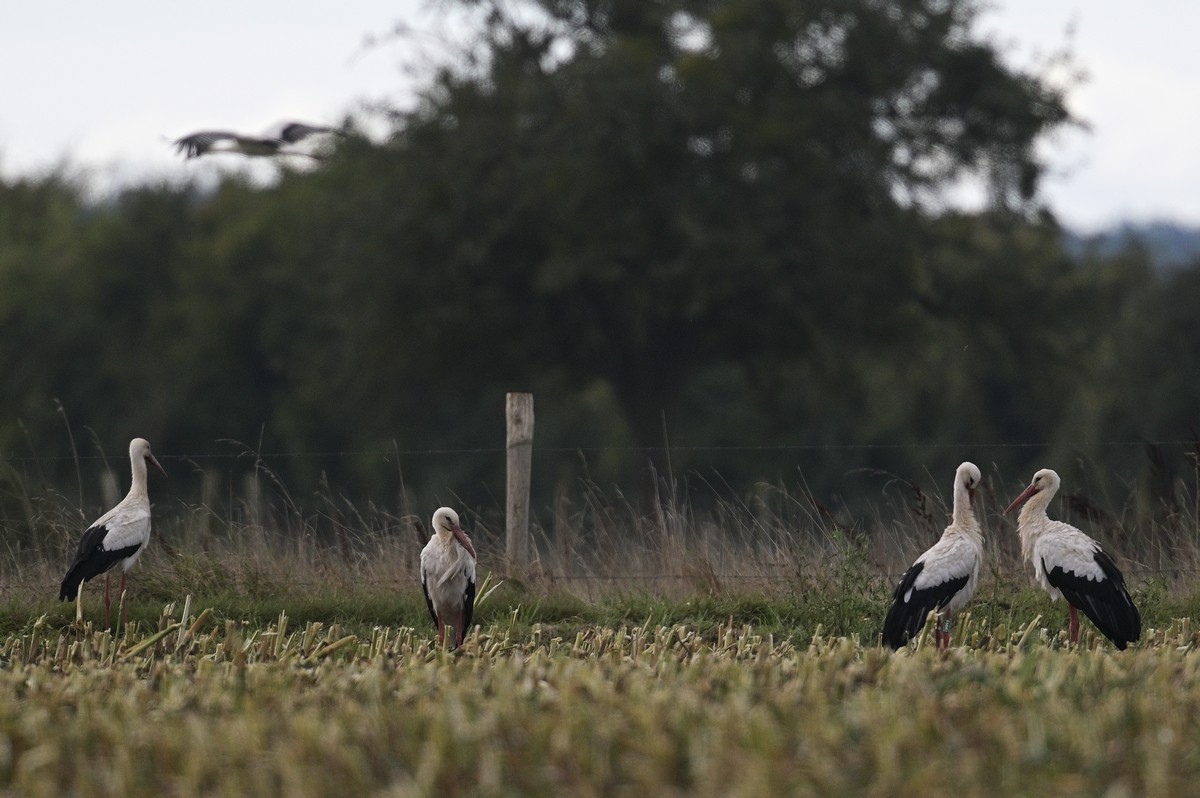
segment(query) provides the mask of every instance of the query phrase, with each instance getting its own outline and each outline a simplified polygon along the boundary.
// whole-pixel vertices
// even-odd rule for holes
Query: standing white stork
[[[134,438],[130,443],[129,450],[132,472],[131,489],[124,499],[92,524],[84,533],[79,542],[73,563],[62,580],[59,600],[77,600],[81,583],[101,574],[105,574],[105,627],[109,626],[110,597],[109,588],[109,571],[120,563],[122,570],[120,593],[124,593],[126,585],[126,574],[136,561],[149,541],[151,526],[151,510],[147,487],[147,462],[151,463],[165,475],[165,471],[152,453],[149,442],[142,438]]]
[[[895,649],[902,647],[921,630],[930,611],[936,610],[943,618],[934,631],[936,647],[943,651],[949,644],[953,613],[966,605],[975,592],[983,556],[983,540],[981,528],[974,514],[972,504],[975,490],[982,478],[979,468],[971,462],[963,462],[956,471],[953,489],[953,505],[951,522],[945,529],[939,541],[921,555],[903,575],[893,594],[893,601],[885,620],[882,633],[883,642]]]
[[[1101,632],[1120,650],[1140,638],[1141,620],[1121,574],[1112,558],[1101,549],[1099,543],[1074,526],[1048,518],[1047,508],[1061,484],[1058,474],[1050,469],[1042,469],[1035,474],[1031,483],[1005,510],[1004,515],[1025,502],[1018,516],[1018,528],[1023,556],[1032,562],[1036,579],[1054,600],[1064,597],[1069,607],[1069,637],[1072,644],[1078,643],[1079,625],[1077,608],[1083,611]]]
[[[179,138],[173,142],[177,151],[189,159],[210,153],[238,153],[249,156],[300,155],[320,160],[317,155],[290,147],[313,135],[338,132],[332,127],[292,121],[277,124],[262,134],[257,136],[219,130],[201,131]]]
[[[469,539],[460,527],[458,514],[450,507],[442,507],[435,512],[432,519],[433,535],[420,554],[422,587],[429,611],[437,629],[439,646],[444,643],[445,628],[448,624],[453,628],[455,649],[462,644],[466,630],[471,624],[476,587],[476,553]]]

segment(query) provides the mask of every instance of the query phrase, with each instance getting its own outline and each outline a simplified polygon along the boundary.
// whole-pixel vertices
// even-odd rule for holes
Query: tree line
[[[1037,187],[1046,170],[1035,145],[1072,120],[1061,85],[1010,65],[971,29],[977,5],[969,0],[530,0],[520,7],[460,0],[483,13],[471,60],[437,69],[413,110],[392,112],[385,141],[350,132],[317,170],[282,170],[269,187],[231,176],[209,189],[185,181],[135,185],[103,200],[88,199],[87,185],[66,172],[0,181],[0,455],[69,452],[66,428],[115,448],[142,434],[162,453],[218,451],[227,439],[274,452],[360,454],[288,459],[278,464],[281,480],[303,493],[326,481],[366,496],[397,489],[397,472],[383,468],[377,452],[501,447],[503,393],[530,390],[537,400],[536,466],[542,501],[581,477],[635,491],[648,466],[660,475],[693,473],[742,493],[759,480],[796,480],[829,502],[880,489],[876,473],[946,482],[962,458],[994,463],[1017,481],[1048,464],[1068,475],[1094,466],[1121,486],[1194,467],[1195,444],[1154,449],[1154,442],[1196,441],[1200,320],[1200,264],[1163,273],[1141,252],[1071,254]],[[405,490],[484,504],[503,489],[502,457],[409,457]],[[945,192],[964,177],[985,185],[989,205],[979,212],[946,210]]]

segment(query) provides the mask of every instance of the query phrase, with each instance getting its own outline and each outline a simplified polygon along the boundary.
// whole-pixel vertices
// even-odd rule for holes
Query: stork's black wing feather
[[[469,578],[467,584],[464,595],[463,616],[463,629],[461,633],[464,637],[471,628],[476,590],[476,584],[474,578]]]
[[[218,141],[227,140],[238,140],[238,134],[227,131],[200,131],[178,139],[174,143],[176,150],[187,158],[194,158],[204,154]]]
[[[81,537],[77,546],[72,565],[74,567],[90,557],[95,550],[100,548],[109,528],[105,525],[96,525],[87,529]]]
[[[1128,643],[1139,640],[1141,631],[1140,615],[1127,589],[1122,575],[1111,557],[1101,550],[1097,550],[1094,556],[1097,564],[1105,575],[1105,579],[1095,580],[1058,567],[1049,568],[1043,557],[1042,564],[1048,582],[1060,591],[1068,602],[1084,613],[1104,636],[1108,638],[1119,650],[1124,650]]]
[[[435,628],[440,628],[437,614],[433,606],[432,601],[427,588],[427,575],[424,568],[422,568],[421,578],[422,588],[425,599],[430,616],[433,621]]]
[[[60,584],[60,600],[74,600],[77,596],[80,584],[106,572],[121,561],[137,552],[142,543],[113,550],[104,549],[103,543],[108,531],[107,526],[99,525],[88,529],[80,539],[73,562]]]
[[[921,630],[930,611],[943,609],[959,591],[967,585],[969,577],[965,575],[917,590],[914,586],[917,579],[924,569],[924,562],[917,562],[904,573],[893,594],[893,602],[885,619],[882,634],[883,642],[895,649],[901,648]]]
[[[311,125],[298,122],[291,122],[284,125],[279,132],[279,138],[288,143],[296,143],[314,134],[333,132],[333,128],[326,126]]]

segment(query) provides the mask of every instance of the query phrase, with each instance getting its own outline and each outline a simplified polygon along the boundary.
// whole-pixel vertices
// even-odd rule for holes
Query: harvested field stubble
[[[133,795],[161,794],[342,795],[385,791],[390,795],[897,795],[918,791],[958,795],[1187,794],[1200,779],[1200,638],[1186,620],[1149,633],[1137,649],[1119,653],[1105,646],[1070,651],[1037,627],[988,630],[964,617],[952,650],[943,658],[922,642],[897,654],[845,638],[781,641],[746,628],[633,627],[588,629],[565,639],[541,625],[518,637],[504,625],[475,631],[459,656],[435,649],[423,629],[376,628],[368,639],[313,623],[292,630],[286,615],[264,629],[190,614],[187,607],[167,607],[156,631],[116,639],[85,626],[47,634],[41,625],[7,638],[0,649],[0,787],[20,794]]]

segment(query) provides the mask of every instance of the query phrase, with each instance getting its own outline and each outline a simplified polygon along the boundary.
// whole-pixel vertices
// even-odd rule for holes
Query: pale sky
[[[1027,65],[1068,45],[1077,66],[1086,71],[1086,81],[1069,92],[1069,108],[1091,126],[1090,132],[1067,132],[1044,148],[1055,171],[1044,184],[1044,192],[1060,219],[1083,230],[1093,230],[1120,220],[1172,220],[1200,227],[1200,66],[1200,51],[1195,34],[1200,25],[1200,4],[1190,0],[1152,0],[1143,4],[1121,0],[994,0],[993,9],[982,17],[980,29],[1000,41],[1015,64]]]
[[[414,79],[401,70],[402,63],[419,66],[441,51],[437,34],[368,48],[367,38],[385,36],[400,22],[429,30],[428,0],[341,0],[336,3],[297,3],[293,0],[211,0],[199,5],[145,0],[108,0],[102,3],[29,2],[8,4],[0,13],[0,172],[6,176],[36,174],[66,161],[102,186],[147,179],[182,177],[240,168],[232,155],[184,163],[164,141],[205,127],[258,132],[285,118],[336,124],[367,101],[410,97]],[[1044,185],[1050,205],[1064,222],[1087,232],[1120,220],[1167,219],[1200,226],[1200,52],[1194,33],[1200,26],[1200,4],[1190,0],[995,0],[980,21],[980,31],[996,38],[1015,64],[1030,66],[1067,47],[1088,78],[1069,93],[1071,109],[1091,124],[1091,132],[1067,132],[1045,145],[1054,173]]]

